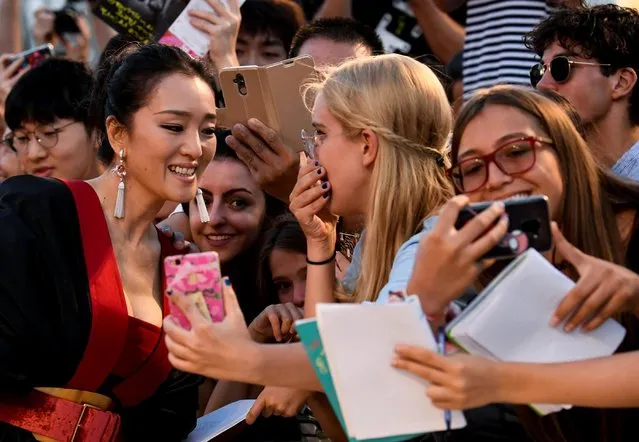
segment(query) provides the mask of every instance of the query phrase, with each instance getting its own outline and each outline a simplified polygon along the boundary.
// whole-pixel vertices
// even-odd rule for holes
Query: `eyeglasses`
[[[542,78],[547,69],[550,69],[550,74],[555,82],[559,83],[563,83],[569,80],[572,67],[583,65],[589,66],[610,67],[610,64],[604,64],[588,62],[580,62],[571,60],[566,56],[559,56],[552,59],[548,65],[547,65],[542,62],[535,64],[531,69],[529,74],[531,83],[535,88]]]
[[[43,147],[49,149],[55,147],[58,141],[58,134],[68,127],[79,122],[75,121],[59,127],[47,126],[39,127],[32,131],[17,130],[13,132],[13,149],[17,151],[22,151],[26,150],[30,139],[30,135],[33,135],[38,143]]]
[[[459,192],[464,193],[472,192],[480,189],[487,183],[489,176],[489,165],[494,162],[497,167],[504,173],[510,176],[522,174],[531,169],[536,161],[536,150],[539,144],[554,146],[551,140],[532,137],[524,137],[509,141],[490,154],[464,160],[449,169],[447,174]]]
[[[306,154],[309,158],[314,158],[314,150],[315,146],[319,144],[320,136],[316,130],[310,135],[305,129],[301,129],[301,138],[303,147]]]

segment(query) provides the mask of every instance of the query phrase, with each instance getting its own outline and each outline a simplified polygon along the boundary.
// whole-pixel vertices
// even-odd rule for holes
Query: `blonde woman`
[[[389,287],[382,289],[390,282],[394,289],[400,289],[396,281],[389,281],[394,260],[403,243],[423,229],[423,222],[452,196],[452,190],[445,174],[445,148],[451,125],[451,110],[446,101],[445,92],[434,74],[428,67],[408,57],[397,55],[386,55],[350,62],[330,75],[324,82],[311,85],[306,93],[315,98],[312,113],[315,132],[312,138],[314,159],[301,169],[297,184],[291,195],[291,209],[300,223],[307,238],[308,258],[307,295],[304,314],[309,317],[315,316],[315,303],[334,301],[333,292],[336,225],[336,216],[365,218],[366,233],[362,241],[362,266],[354,297],[357,302],[385,299]]]
[[[307,238],[309,266],[307,280],[306,316],[313,316],[316,302],[333,302],[336,215],[366,217],[366,226],[361,271],[355,296],[356,301],[374,301],[385,297],[389,287],[396,289],[407,284],[418,242],[413,236],[422,230],[424,221],[452,196],[453,190],[446,177],[445,148],[452,124],[451,110],[440,82],[431,70],[421,63],[401,55],[385,55],[349,61],[329,74],[323,82],[310,85],[309,92],[314,99],[313,118],[316,132],[313,136],[315,158],[300,170],[298,182],[291,196],[291,208],[300,222]],[[170,360],[176,367],[213,378],[322,391],[301,344],[268,346],[250,342],[241,313],[233,309],[234,297],[227,297],[228,315],[224,322],[185,331],[167,321],[167,345],[171,353]],[[282,405],[280,388],[271,398],[268,389],[259,404],[266,412],[287,413],[289,409]],[[290,391],[291,395],[307,398],[309,394]]]

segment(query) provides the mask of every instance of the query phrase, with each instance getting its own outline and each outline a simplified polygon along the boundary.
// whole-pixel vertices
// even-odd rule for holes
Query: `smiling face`
[[[244,164],[237,160],[227,158],[211,162],[204,172],[200,185],[210,218],[209,223],[203,224],[200,220],[195,202],[190,202],[190,224],[194,242],[203,251],[215,251],[219,254],[221,262],[227,262],[249,249],[254,244],[262,230],[266,209],[264,194]]]
[[[271,253],[269,260],[269,265],[272,277],[272,283],[275,288],[280,303],[292,303],[298,307],[303,308],[305,297],[307,270],[306,255],[301,253],[284,249],[275,248]]]
[[[313,155],[326,170],[326,173],[331,186],[330,200],[328,206],[331,213],[346,217],[365,215],[368,198],[372,171],[372,167],[368,167],[362,155],[365,145],[363,138],[359,137],[351,139],[344,135],[343,128],[337,119],[330,113],[322,93],[320,92],[316,99],[312,113],[313,123],[317,133]]]
[[[466,194],[472,202],[501,200],[518,195],[547,195],[552,217],[556,219],[563,194],[563,183],[559,161],[553,148],[546,144],[536,142],[535,151],[536,162],[528,171],[514,176],[504,173],[494,162],[488,163],[488,178],[484,186]],[[468,123],[461,137],[456,162],[491,154],[496,150],[514,140],[524,137],[532,137],[549,140],[549,135],[545,133],[536,119],[516,108],[500,105],[488,105]]]
[[[567,98],[576,109],[584,123],[595,123],[605,117],[613,104],[612,96],[613,78],[604,76],[599,66],[589,65],[572,65],[569,78],[565,82],[559,83],[555,81],[548,68],[536,88],[552,90]],[[571,60],[577,62],[597,63],[597,60],[585,58],[578,54],[578,49],[567,50],[555,42],[544,51],[542,59],[543,63],[547,65],[557,56],[566,56]]]
[[[129,129],[125,129],[110,116],[107,122],[110,142],[118,156],[120,149],[125,147],[125,161],[127,173],[127,187],[137,186],[144,189],[147,193],[165,201],[188,201],[194,198],[197,188],[197,177],[201,175],[215,153],[216,139],[214,134],[216,113],[214,96],[212,90],[201,78],[172,74],[161,80],[145,105],[135,113]]]

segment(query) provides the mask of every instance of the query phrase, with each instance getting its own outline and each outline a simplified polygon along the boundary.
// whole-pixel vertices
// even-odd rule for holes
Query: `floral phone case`
[[[189,330],[192,326],[181,309],[170,300],[170,296],[176,292],[187,297],[188,302],[193,302],[205,319],[212,322],[221,322],[224,317],[224,307],[222,295],[222,283],[219,258],[217,252],[206,252],[193,254],[172,256],[165,258],[164,265],[167,295],[169,296],[171,314],[182,328]]]

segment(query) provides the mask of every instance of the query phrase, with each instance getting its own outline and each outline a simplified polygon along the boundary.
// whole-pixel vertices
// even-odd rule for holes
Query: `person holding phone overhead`
[[[111,151],[103,153],[111,167],[92,181],[65,181],[29,176],[11,177],[0,186],[0,281],[0,392],[0,439],[26,441],[45,439],[111,442],[117,440],[183,440],[196,424],[198,378],[172,369],[168,362],[161,321],[168,312],[163,289],[162,260],[166,255],[180,254],[154,226],[154,218],[166,200],[186,201],[195,197],[199,178],[215,152],[215,97],[206,68],[178,49],[160,45],[148,45],[109,60],[98,74],[92,98],[91,120]],[[39,142],[28,133],[29,145]]]
[[[295,153],[295,146],[287,146],[273,129],[258,120],[251,120],[247,126],[240,124],[234,125],[232,135],[228,140],[229,145],[245,163],[252,165],[251,172],[262,188],[268,193],[279,199],[288,203],[290,194],[295,185],[300,166],[299,157]],[[380,54],[384,52],[382,43],[374,30],[353,20],[343,19],[327,19],[310,22],[301,27],[293,39],[289,53],[289,58],[308,55],[313,57],[317,69],[332,65],[338,65],[349,59]]]
[[[503,200],[528,195],[547,195],[553,224],[554,248],[543,255],[577,283],[557,307],[554,317],[547,319],[550,325],[572,332],[580,326],[585,332],[597,328],[608,318],[616,318],[628,331],[617,353],[639,350],[636,336],[639,329],[639,236],[638,229],[639,185],[619,178],[598,163],[562,105],[539,92],[515,87],[498,86],[476,94],[464,107],[453,130],[451,175],[458,194],[442,210],[438,224],[422,241],[408,291],[419,295],[425,314],[441,317],[449,302],[459,296],[467,285],[476,284],[484,287],[506,264],[482,261],[482,257],[507,230],[508,220],[504,215]],[[425,378],[433,384],[427,392],[437,406],[444,408],[470,408],[497,401],[572,404],[591,408],[576,408],[540,418],[525,406],[519,412],[534,439],[542,442],[601,440],[635,440],[639,438],[638,409],[606,410],[602,408],[638,406],[639,400],[627,398],[626,389],[638,390],[639,382],[625,371],[636,371],[630,354],[571,364],[530,365],[528,372],[519,370],[518,364],[490,362],[478,357],[464,356],[443,358],[424,349],[401,346],[397,351],[396,367]],[[457,231],[454,225],[460,210],[470,202],[498,201]],[[613,393],[604,385],[621,385],[620,378],[627,378],[623,391],[612,387]]]

